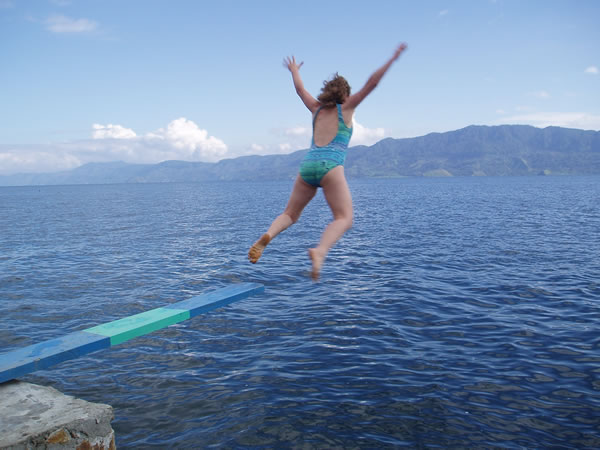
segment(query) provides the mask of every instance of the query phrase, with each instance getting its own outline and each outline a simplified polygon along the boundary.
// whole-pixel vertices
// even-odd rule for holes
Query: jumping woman
[[[351,95],[349,83],[337,73],[330,81],[325,81],[321,92],[316,100],[305,88],[299,73],[302,62],[298,64],[293,56],[284,60],[284,65],[291,73],[295,89],[300,98],[313,115],[313,134],[311,147],[302,162],[287,205],[283,213],[276,218],[266,232],[251,247],[248,254],[250,262],[255,263],[259,260],[266,246],[279,234],[297,221],[305,207],[315,195],[319,187],[323,188],[324,195],[333,215],[333,220],[324,231],[318,246],[308,250],[312,265],[312,279],[317,281],[322,265],[329,250],[353,224],[353,212],[352,199],[344,173],[344,163],[347,149],[352,133],[352,120],[355,109],[374,89],[387,71],[407,47],[402,43],[387,62],[372,74],[361,90]]]

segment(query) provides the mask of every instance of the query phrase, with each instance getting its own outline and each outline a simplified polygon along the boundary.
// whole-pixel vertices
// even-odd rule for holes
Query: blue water
[[[0,188],[0,351],[16,348],[185,299],[211,289],[247,281],[264,283],[266,292],[177,325],[26,377],[27,381],[52,386],[65,393],[114,406],[117,444],[120,448],[174,447],[379,448],[406,447],[600,448],[600,177],[528,177],[524,178],[483,178],[350,180],[355,206],[355,226],[331,252],[318,284],[311,283],[306,249],[316,243],[330,215],[321,194],[310,204],[300,222],[277,238],[256,266],[246,262],[247,249],[285,205],[292,182],[75,186]]]

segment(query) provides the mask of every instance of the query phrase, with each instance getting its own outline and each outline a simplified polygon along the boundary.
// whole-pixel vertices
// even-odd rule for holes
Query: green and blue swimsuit
[[[344,164],[346,156],[346,151],[353,131],[351,127],[347,127],[343,118],[341,104],[337,104],[338,116],[338,130],[336,135],[332,141],[327,145],[323,147],[318,147],[314,141],[314,127],[316,118],[322,107],[316,111],[313,121],[313,135],[310,150],[305,156],[300,166],[300,177],[307,183],[316,187],[320,187],[321,180],[331,169]]]

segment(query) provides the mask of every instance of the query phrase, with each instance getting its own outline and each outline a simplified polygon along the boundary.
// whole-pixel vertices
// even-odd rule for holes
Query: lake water
[[[299,221],[272,243],[256,266],[246,262],[247,250],[285,205],[292,182],[73,186],[0,188],[0,352],[13,349],[175,302],[237,282],[261,282],[266,292],[157,332],[23,378],[87,400],[112,404],[116,417],[113,423],[119,448],[178,447],[363,448],[408,447],[599,448],[600,436],[600,177],[528,177],[520,178],[474,178],[350,180],[355,209],[355,226],[330,253],[319,283],[310,282],[306,248],[315,245],[330,215],[320,192]]]

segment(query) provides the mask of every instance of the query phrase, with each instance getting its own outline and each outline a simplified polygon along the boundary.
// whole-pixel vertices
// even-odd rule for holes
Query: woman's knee
[[[290,220],[292,224],[294,224],[299,220],[301,213],[302,212],[298,212],[289,210],[285,210],[283,214],[282,215],[289,217]]]
[[[353,224],[353,216],[351,215],[345,219],[346,228],[346,232],[347,231],[352,228]]]
[[[352,228],[353,224],[353,218],[351,214],[349,215],[341,215],[335,218],[335,220],[342,224],[344,226],[344,230],[347,231]]]

